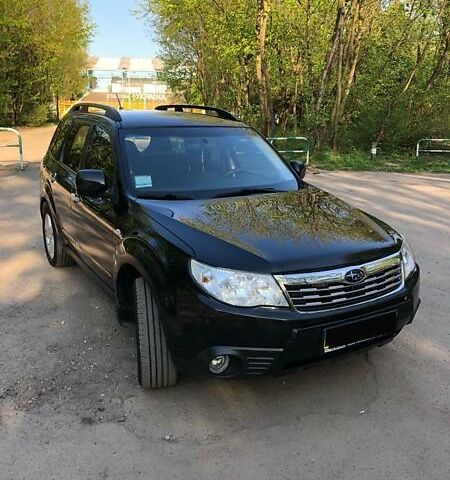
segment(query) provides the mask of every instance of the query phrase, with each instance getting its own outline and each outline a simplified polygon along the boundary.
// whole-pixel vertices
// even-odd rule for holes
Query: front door
[[[105,173],[108,189],[104,194],[98,197],[83,196],[75,198],[72,204],[72,217],[73,221],[71,234],[78,246],[83,260],[108,286],[112,287],[113,264],[115,248],[121,237],[117,225],[118,217],[116,213],[114,200],[115,156],[112,139],[113,132],[109,125],[101,123],[93,125],[82,162],[82,169],[102,169]]]

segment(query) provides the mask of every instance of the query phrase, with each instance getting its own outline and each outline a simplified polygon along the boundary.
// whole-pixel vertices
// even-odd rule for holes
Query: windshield
[[[238,127],[173,127],[169,128],[147,128],[129,129],[122,131],[131,183],[137,197],[148,197],[173,199],[188,198],[208,198],[240,194],[244,195],[267,191],[294,190],[298,189],[298,184],[293,174],[271,147],[253,129]]]

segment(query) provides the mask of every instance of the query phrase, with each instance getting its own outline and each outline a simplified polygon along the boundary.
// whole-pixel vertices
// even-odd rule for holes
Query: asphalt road
[[[0,171],[0,479],[78,479],[184,479],[332,480],[447,479],[450,471],[450,416],[449,411],[450,351],[450,176],[412,176],[376,173],[325,173],[309,176],[309,180],[374,213],[408,236],[422,266],[422,305],[415,320],[391,344],[364,354],[315,365],[284,377],[226,381],[183,377],[176,388],[146,393],[137,386],[133,331],[118,326],[111,299],[77,267],[54,270],[47,264],[42,247],[38,206],[38,164],[33,164],[23,173]]]

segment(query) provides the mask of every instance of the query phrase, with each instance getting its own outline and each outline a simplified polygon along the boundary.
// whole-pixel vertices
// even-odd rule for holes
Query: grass
[[[439,173],[450,173],[450,154],[444,155],[430,154],[417,158],[413,155],[407,153],[403,154],[382,154],[377,156],[376,160],[371,160],[370,155],[363,152],[356,151],[348,153],[339,153],[332,151],[323,151],[311,153],[310,166],[325,170],[377,171],[396,172],[411,173],[430,172]]]

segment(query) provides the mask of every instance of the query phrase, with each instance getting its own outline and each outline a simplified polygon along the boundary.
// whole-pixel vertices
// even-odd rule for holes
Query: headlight
[[[414,271],[415,267],[415,261],[413,253],[411,248],[407,241],[404,238],[403,241],[401,251],[402,262],[404,271],[405,279],[409,277],[410,274]]]
[[[250,273],[239,271],[213,267],[201,263],[191,258],[190,267],[192,276],[201,287],[218,300],[231,305],[246,307],[263,306],[288,306],[287,301],[280,287],[272,275]]]

